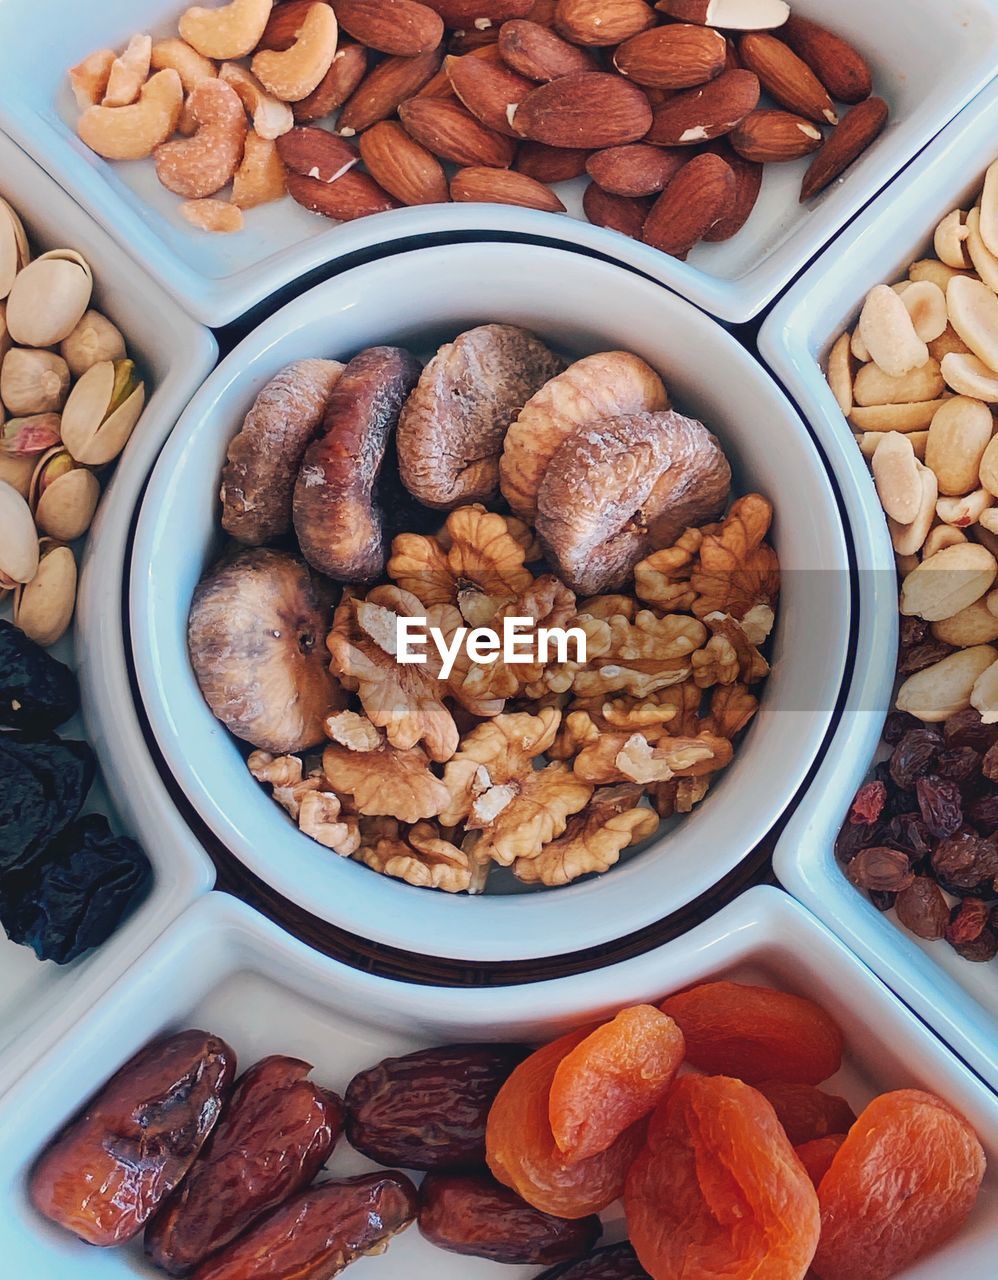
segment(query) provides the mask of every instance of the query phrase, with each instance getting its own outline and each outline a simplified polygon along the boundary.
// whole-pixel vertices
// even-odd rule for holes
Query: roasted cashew
[[[294,128],[294,116],[290,105],[271,95],[251,72],[238,63],[224,63],[219,73],[221,79],[232,86],[239,97],[246,111],[251,115],[255,132],[261,138],[271,142]]]
[[[78,64],[69,70],[70,84],[79,109],[83,111],[91,106],[100,104],[106,92],[111,71],[116,59],[114,51],[110,49],[100,49],[89,55]]]
[[[151,55],[151,66],[153,70],[172,68],[178,72],[185,92],[189,93],[202,81],[215,78],[218,73],[213,62],[199,53],[191,46],[179,38],[171,38],[158,41],[153,45]]]
[[[233,0],[222,8],[191,7],[181,17],[178,23],[180,36],[200,54],[221,61],[242,57],[252,52],[259,42],[265,28],[273,6],[273,0]]]
[[[102,106],[122,106],[134,103],[149,75],[152,44],[151,36],[145,34],[134,35],[123,53],[116,58],[111,67]]]
[[[190,96],[191,111],[199,129],[190,139],[166,143],[157,148],[155,155],[157,175],[168,189],[189,199],[198,199],[213,195],[231,180],[241,160],[247,132],[247,121],[241,101],[232,87],[222,79],[203,81]]]
[[[82,141],[96,153],[109,160],[130,160],[146,158],[175,131],[183,105],[183,92],[180,78],[175,70],[167,69],[153,75],[143,87],[138,102],[122,107],[93,106],[84,111],[78,121],[77,130]]]
[[[328,4],[319,2],[313,5],[308,12],[295,43],[284,52],[263,50],[254,57],[251,66],[253,72],[270,92],[283,101],[296,102],[308,97],[319,85],[330,68],[337,49],[338,25],[334,11]]]

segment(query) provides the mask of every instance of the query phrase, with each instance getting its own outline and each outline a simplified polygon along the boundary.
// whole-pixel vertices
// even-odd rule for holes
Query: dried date
[[[910,886],[914,879],[910,858],[902,851],[885,847],[874,847],[862,851],[848,864],[847,874],[852,883],[863,889],[896,893]]]
[[[915,935],[927,940],[941,939],[946,933],[950,918],[949,906],[939,886],[928,876],[920,876],[915,878],[912,884],[898,894],[894,905],[899,921]]]
[[[962,799],[959,787],[954,783],[934,775],[917,779],[916,788],[919,809],[930,833],[938,839],[942,840],[959,830],[963,822]]]
[[[558,1218],[535,1209],[513,1192],[487,1175],[430,1174],[424,1180],[420,1191],[419,1228],[424,1237],[437,1247],[463,1255],[485,1258],[498,1263],[526,1265],[546,1265],[578,1259],[591,1250],[601,1235],[600,1219],[595,1215],[573,1220]]]
[[[651,1280],[646,1271],[641,1267],[633,1248],[629,1243],[625,1242],[599,1249],[577,1262],[554,1268],[544,1273],[538,1280]]]

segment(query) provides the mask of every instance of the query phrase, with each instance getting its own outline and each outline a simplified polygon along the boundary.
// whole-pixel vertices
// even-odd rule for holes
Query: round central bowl
[[[232,352],[195,397],[165,447],[142,502],[130,578],[133,652],[142,699],[164,758],[190,802],[220,841],[260,879],[306,910],[353,934],[415,953],[474,961],[509,961],[564,954],[617,940],[682,909],[732,871],[773,827],[805,779],[829,728],[844,674],[849,641],[850,597],[846,538],[828,473],[808,432],[770,376],[724,329],[686,302],[632,272],[567,251],[534,245],[478,243],[420,249],[353,269],[311,290],[273,315]],[[185,644],[188,610],[197,581],[221,549],[219,481],[228,445],[260,389],[285,365],[306,357],[349,358],[365,346],[399,343],[425,355],[463,330],[488,321],[524,325],[570,358],[612,349],[632,350],[660,372],[678,410],[701,419],[719,438],[733,466],[735,493],[762,492],[776,507],[771,537],[780,557],[784,581],[771,654],[773,666],[755,721],[702,805],[602,876],[562,888],[524,890],[500,874],[484,896],[470,897],[418,889],[341,858],[301,834],[247,770],[239,745],[210,713],[195,680]]]

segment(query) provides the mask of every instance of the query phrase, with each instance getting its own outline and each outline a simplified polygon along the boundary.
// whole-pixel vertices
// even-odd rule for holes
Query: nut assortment
[[[114,460],[124,447],[144,407],[145,390],[116,327],[91,306],[94,282],[90,266],[80,254],[70,249],[50,250],[33,259],[25,229],[13,208],[0,199],[0,524],[5,532],[0,547],[0,599],[13,591],[13,616],[18,626],[42,646],[51,646],[64,634],[73,617],[77,586],[77,564],[70,544],[87,533],[102,493],[99,470]]]
[[[998,618],[998,440],[994,411],[998,401],[998,160],[989,167],[976,205],[947,213],[933,233],[934,255],[913,264],[905,281],[871,290],[853,333],[841,335],[829,355],[827,379],[870,464],[894,543],[900,581],[901,641],[895,707],[884,731],[891,758],[877,767],[876,779],[861,790],[839,838],[838,852],[851,879],[920,938],[945,939],[967,960],[988,961],[998,954]]]
[[[568,364],[537,336],[510,325],[481,325],[444,344],[426,366],[401,347],[368,347],[348,362],[305,359],[285,368],[263,388],[232,441],[222,479],[222,525],[235,542],[201,579],[190,610],[188,638],[193,669],[211,711],[252,749],[247,766],[306,835],[384,874],[448,892],[481,892],[492,867],[506,867],[524,883],[555,886],[613,867],[624,849],[654,834],[661,819],[690,812],[733,757],[736,741],[756,712],[779,587],[779,562],[766,540],[773,512],[768,500],[754,493],[731,502],[731,470],[721,445],[703,424],[674,412],[659,374],[631,352],[600,352]],[[406,662],[398,636],[418,624],[436,635],[437,651]],[[554,627],[576,640],[559,652],[535,647]],[[497,638],[518,626],[529,653],[511,654]]]
[[[236,1053],[219,1037],[192,1029],[154,1041],[126,1063],[43,1153],[30,1174],[28,1193],[35,1210],[89,1244],[119,1246],[144,1232],[145,1252],[158,1268],[200,1280],[325,1280],[367,1254],[383,1253],[393,1237],[415,1222],[424,1241],[452,1253],[511,1265],[552,1267],[540,1280],[701,1280],[767,1271],[783,1280],[890,1280],[962,1228],[976,1206],[986,1159],[974,1130],[950,1104],[930,1093],[903,1088],[874,1097],[857,1116],[846,1099],[818,1087],[840,1071],[844,1048],[843,1033],[821,1006],[799,995],[719,978],[577,1029],[535,1050],[509,1045],[444,1045],[386,1059],[354,1076],[342,1098],[310,1079],[310,1064],[284,1056],[265,1057],[235,1082]],[[389,1169],[313,1181],[334,1153],[343,1130],[353,1149]],[[629,1240],[598,1249],[602,1211],[622,1198]],[[711,1197],[735,1178],[740,1213],[719,1213]]]
[[[245,210],[289,196],[315,213],[343,222],[404,206],[470,200],[565,212],[554,185],[587,176],[585,217],[683,259],[696,243],[728,240],[745,225],[760,191],[763,165],[811,158],[801,186],[801,202],[817,197],[867,149],[885,127],[888,113],[863,54],[834,32],[790,10],[784,0],[725,0],[713,3],[633,0],[498,0],[492,3],[420,0],[234,0],[216,9],[193,7],[180,14],[177,36],[156,40],[138,33],[121,52],[98,50],[70,71],[81,140],[106,160],[153,158],[160,182],[184,199],[183,214],[195,227],[214,232],[240,231]]]

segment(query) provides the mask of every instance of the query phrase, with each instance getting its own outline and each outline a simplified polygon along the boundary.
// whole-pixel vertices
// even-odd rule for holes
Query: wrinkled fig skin
[[[402,479],[408,489],[422,504],[443,510],[496,497],[499,489],[499,461],[507,428],[526,403],[545,383],[564,369],[564,362],[530,332],[510,325],[491,324],[471,329],[441,348],[422,373],[418,386],[406,404],[398,427],[398,447]]]
[[[319,430],[328,399],[344,367],[332,360],[310,359],[295,362],[279,372],[259,393],[238,434],[231,440],[222,479],[221,498],[223,505],[222,524],[227,533],[246,545],[262,545],[291,531],[294,485],[307,445]]]
[[[238,1081],[225,1113],[182,1186],[178,1189],[147,1228],[144,1247],[155,1265],[175,1276],[186,1275],[211,1254],[229,1244],[257,1219],[309,1185],[328,1159],[343,1128],[343,1107],[340,1099],[307,1079],[311,1065],[293,1058],[271,1056],[257,1063]]]
[[[565,1266],[559,1266],[543,1274],[537,1280],[650,1280],[647,1272],[642,1268],[631,1245],[625,1242],[597,1250],[587,1257]]]
[[[323,718],[343,704],[342,694],[328,669],[324,639],[329,629],[330,609],[308,567],[298,558],[286,552],[254,547],[224,558],[206,574],[195,591],[188,622],[188,642],[191,662],[202,693],[214,715],[236,736],[275,755],[304,750],[324,740]]]
[[[455,1045],[415,1052],[400,1058],[388,1059],[354,1077],[345,1093],[347,1138],[353,1147],[379,1164],[422,1170],[461,1170],[482,1167],[485,1157],[485,1131],[489,1111],[499,1089],[528,1051],[518,1046]]]
[[[221,1039],[196,1029],[151,1043],[122,1068],[43,1154],[30,1177],[29,1192],[33,1205],[43,1215],[91,1245],[119,1246],[134,1237],[187,1173],[216,1124],[232,1086],[236,1064],[235,1052]]]
[[[321,1183],[286,1202],[228,1248],[207,1261],[195,1272],[195,1280],[331,1280],[357,1259],[369,1253],[383,1252],[392,1238],[415,1220],[418,1201],[416,1189],[402,1173],[380,1172],[346,1180]]]
[[[326,409],[322,432],[307,448],[295,487],[293,507],[294,525],[305,559],[319,571],[336,580],[355,583],[371,581],[383,573],[386,556],[384,514],[376,490],[389,439],[394,433],[405,401],[417,382],[422,368],[415,356],[402,348],[376,347],[367,349],[350,361],[334,388]]]
[[[428,1174],[420,1189],[419,1228],[425,1238],[439,1248],[464,1255],[486,1258],[498,1263],[525,1265],[548,1265],[580,1258],[596,1245],[603,1228],[597,1215],[571,1221],[552,1216],[533,1208],[512,1191],[502,1186],[486,1174],[460,1175]]]

